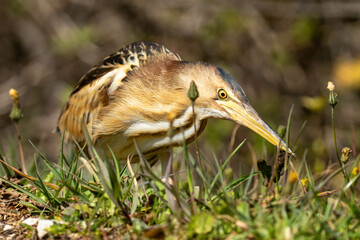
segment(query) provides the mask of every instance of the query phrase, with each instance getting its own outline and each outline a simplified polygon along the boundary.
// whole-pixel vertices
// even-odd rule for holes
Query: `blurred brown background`
[[[221,66],[233,75],[240,82],[253,106],[270,126],[276,129],[280,124],[285,125],[291,106],[294,105],[290,141],[294,142],[302,124],[307,120],[307,125],[300,139],[296,153],[301,159],[306,149],[308,162],[312,163],[315,170],[321,171],[330,161],[335,160],[331,127],[330,108],[327,103],[327,81],[334,81],[340,101],[336,108],[336,119],[339,148],[359,143],[360,125],[360,1],[219,1],[191,1],[183,0],[171,1],[157,0],[153,1],[139,0],[126,1],[66,0],[2,0],[0,4],[0,142],[7,155],[12,145],[17,149],[14,127],[8,116],[11,109],[11,100],[8,95],[9,88],[16,88],[20,93],[24,118],[20,123],[27,160],[32,160],[34,151],[26,139],[30,139],[51,159],[56,161],[61,137],[53,133],[60,109],[77,81],[92,66],[109,54],[134,41],[152,41],[163,44],[172,51],[178,53],[184,60],[209,62]],[[233,124],[225,121],[211,121],[205,133],[201,138],[204,152],[213,150],[221,157],[226,155]],[[236,137],[236,144],[246,138],[255,150],[258,158],[267,156],[262,139],[245,128],[240,128]],[[246,166],[251,166],[248,147],[244,146],[234,160]],[[16,150],[13,154],[17,158]]]

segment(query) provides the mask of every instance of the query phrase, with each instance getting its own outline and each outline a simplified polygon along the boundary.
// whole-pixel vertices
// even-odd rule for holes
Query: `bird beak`
[[[223,108],[225,108],[230,115],[233,120],[238,123],[249,128],[261,136],[274,145],[280,147],[280,149],[286,151],[292,155],[294,155],[292,151],[286,145],[282,139],[262,120],[258,114],[249,104],[245,103],[237,103],[230,100],[228,101],[223,101],[220,103]]]

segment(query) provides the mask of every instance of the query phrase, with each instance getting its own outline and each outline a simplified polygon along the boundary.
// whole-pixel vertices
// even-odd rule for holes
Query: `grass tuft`
[[[284,159],[284,176],[281,175],[280,160],[282,156],[279,150],[274,158],[274,169],[263,160],[258,162],[261,172],[252,169],[246,176],[235,173],[229,164],[244,144],[245,140],[238,145],[223,162],[214,155],[213,160],[206,157],[199,151],[194,159],[185,141],[182,153],[172,151],[171,156],[174,163],[184,162],[184,170],[177,166],[178,171],[171,176],[174,180],[173,184],[163,180],[156,167],[152,167],[137,146],[136,138],[133,140],[139,157],[139,163],[132,163],[133,157],[129,156],[126,163],[118,161],[114,153],[109,149],[113,159],[108,159],[100,148],[93,146],[88,132],[84,129],[87,140],[86,148],[76,144],[78,150],[68,155],[64,153],[63,135],[58,163],[52,162],[33,145],[36,153],[34,157],[34,172],[30,176],[13,167],[4,153],[0,154],[1,166],[0,172],[5,175],[0,177],[3,192],[14,190],[34,200],[37,204],[21,200],[17,203],[29,208],[33,215],[49,219],[54,219],[58,222],[48,229],[51,237],[130,238],[138,239],[149,238],[192,239],[360,239],[360,228],[359,191],[358,184],[360,176],[358,165],[360,156],[337,167],[333,163],[324,172],[314,174],[306,149],[295,163],[285,152]],[[290,133],[292,108],[289,115],[286,131],[286,144],[290,146]],[[292,148],[294,150],[305,127],[306,121],[299,130]],[[333,182],[342,178],[345,184],[334,186]],[[23,228],[33,232],[34,227],[22,223]],[[342,174],[346,168],[351,168],[351,175]],[[14,181],[16,175],[22,181]],[[197,160],[201,160],[201,166]]]

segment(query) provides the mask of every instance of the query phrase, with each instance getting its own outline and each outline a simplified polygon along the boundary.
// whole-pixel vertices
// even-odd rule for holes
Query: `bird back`
[[[180,61],[180,57],[167,49],[162,45],[150,42],[137,42],[128,45],[107,57],[100,63],[91,68],[79,81],[72,92],[67,102],[62,109],[57,124],[57,131],[64,134],[65,140],[69,142],[76,141],[81,144],[85,142],[85,138],[83,130],[83,122],[91,135],[93,124],[97,117],[98,112],[104,107],[108,105],[111,100],[114,93],[124,82],[127,76],[133,71],[140,68],[150,60],[167,60]]]

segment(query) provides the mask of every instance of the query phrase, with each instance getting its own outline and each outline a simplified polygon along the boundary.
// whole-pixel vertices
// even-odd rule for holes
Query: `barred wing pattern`
[[[108,105],[111,100],[114,93],[124,82],[129,73],[144,65],[149,59],[167,59],[176,61],[180,61],[180,57],[171,52],[162,45],[149,42],[136,42],[128,45],[121,49],[117,52],[107,57],[99,64],[90,69],[90,71],[81,78],[71,94],[68,101],[64,106],[60,114],[57,125],[57,131],[63,133],[66,141],[71,142],[75,140],[80,143],[85,143],[82,122],[91,133],[93,124],[96,119],[98,112],[104,107]]]

